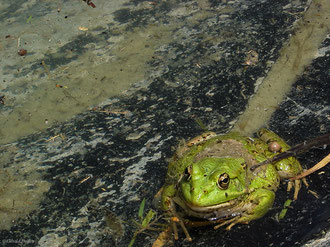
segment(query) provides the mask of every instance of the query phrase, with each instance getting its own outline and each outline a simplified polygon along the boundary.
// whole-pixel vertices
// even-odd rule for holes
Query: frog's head
[[[180,193],[186,203],[190,204],[190,205],[199,207],[216,205],[224,203],[237,198],[246,193],[246,179],[245,162],[243,158],[225,157],[221,158],[207,157],[196,162],[190,165],[185,169],[185,173],[179,183],[179,187]]]

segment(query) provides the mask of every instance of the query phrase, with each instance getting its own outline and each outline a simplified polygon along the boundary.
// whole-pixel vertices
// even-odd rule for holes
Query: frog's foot
[[[294,186],[294,200],[297,200],[299,192],[301,188],[301,180],[307,188],[309,185],[306,179],[304,178],[300,179],[302,180],[296,179],[298,180],[290,181],[288,183],[287,189],[288,193]]]
[[[289,181],[288,184],[287,191],[289,192],[294,186],[294,200],[297,200],[298,195],[299,191],[301,188],[301,180],[308,189],[309,185],[305,177],[302,177],[304,178]],[[317,198],[319,198],[318,194],[315,192],[309,189],[308,190],[309,194],[310,193]]]
[[[246,223],[246,224],[249,222],[244,222],[241,220],[242,218],[241,216],[237,216],[233,218],[232,219],[226,220],[220,224],[215,226],[214,228],[215,230],[225,225],[229,225],[226,228],[226,230],[230,230],[233,226],[239,223]],[[222,219],[220,220],[218,221],[220,222],[224,220]]]
[[[287,191],[289,192],[294,186],[294,200],[297,200],[299,191],[301,188],[301,180],[308,189],[309,185],[306,179],[307,178],[301,178],[303,179],[298,179],[291,181],[288,182]],[[310,193],[317,198],[319,198],[318,194],[315,192],[309,189],[308,190],[309,194]]]
[[[178,240],[179,236],[178,238],[178,232],[177,228],[176,223],[180,223],[179,224],[184,232],[186,236],[186,238],[188,241],[192,241],[192,240],[191,236],[190,236],[188,231],[182,219],[178,216],[174,216],[172,217],[171,218],[171,224],[175,240]]]

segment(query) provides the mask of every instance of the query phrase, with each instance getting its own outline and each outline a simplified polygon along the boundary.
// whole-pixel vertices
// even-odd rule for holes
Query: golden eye
[[[220,175],[218,180],[217,183],[217,184],[220,189],[224,189],[223,190],[228,188],[230,180],[229,175],[226,173],[224,173]]]

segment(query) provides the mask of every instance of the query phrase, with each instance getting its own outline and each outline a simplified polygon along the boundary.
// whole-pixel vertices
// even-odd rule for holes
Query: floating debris
[[[23,56],[27,54],[27,50],[23,49],[19,49],[18,51],[18,55]]]
[[[329,154],[318,163],[311,168],[292,178],[290,178],[290,180],[294,180],[303,178],[311,174],[327,165],[329,162],[330,164],[330,154]]]
[[[92,0],[82,0],[88,4],[86,5],[92,6],[90,7],[94,8],[97,6],[92,2],[90,1]]]
[[[26,23],[31,23],[32,17],[31,15],[27,18]]]
[[[86,27],[79,27],[77,28],[81,31],[88,31],[88,28]]]

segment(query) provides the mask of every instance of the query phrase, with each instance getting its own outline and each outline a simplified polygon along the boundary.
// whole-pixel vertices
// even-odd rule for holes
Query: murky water
[[[115,23],[108,28],[108,23],[114,18],[114,14],[126,1],[99,1],[97,8],[91,8],[81,1],[65,2],[59,1],[55,3],[51,1],[15,1],[15,3],[5,5],[1,8],[8,10],[17,5],[18,10],[2,14],[3,20],[0,24],[0,34],[1,66],[0,73],[2,80],[0,87],[1,95],[5,97],[4,103],[1,107],[0,129],[0,143],[7,143],[37,131],[43,130],[53,125],[69,119],[75,115],[101,103],[112,96],[120,94],[133,83],[142,82],[148,78],[152,72],[148,68],[147,62],[151,60],[156,50],[165,45],[171,40],[171,31],[178,25],[174,22],[169,25],[156,23],[141,27],[129,28],[125,24]],[[145,3],[140,6],[141,11],[153,6],[149,4]],[[23,57],[18,54],[19,49],[24,49],[28,52]]]
[[[281,55],[276,62],[271,68],[266,78],[260,78],[261,85],[256,87],[257,92],[250,101],[247,108],[238,121],[234,129],[243,133],[250,135],[254,133],[268,122],[271,116],[286,96],[292,85],[303,72],[306,66],[310,64],[312,60],[319,56],[318,49],[321,43],[327,35],[327,31],[321,23],[328,23],[328,12],[325,8],[321,12],[319,4],[312,4],[301,20],[295,24],[295,33],[281,51]]]

